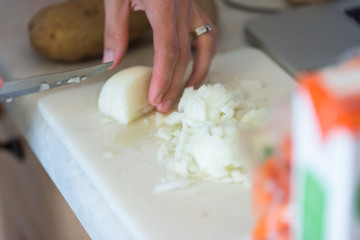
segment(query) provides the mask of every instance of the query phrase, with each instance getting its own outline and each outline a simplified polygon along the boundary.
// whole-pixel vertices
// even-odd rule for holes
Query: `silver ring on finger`
[[[190,32],[190,35],[192,39],[193,40],[206,33],[210,32],[212,29],[211,25],[207,24],[204,25],[199,27],[194,30],[195,31]]]

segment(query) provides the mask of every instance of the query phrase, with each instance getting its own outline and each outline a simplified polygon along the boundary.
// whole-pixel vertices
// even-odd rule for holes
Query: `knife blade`
[[[69,71],[50,74],[41,75],[20,79],[4,82],[4,85],[2,89],[0,89],[0,101],[11,102],[13,98],[37,92],[48,90],[57,87],[73,83],[78,83],[103,72],[109,68],[114,62],[108,62],[88,67]]]

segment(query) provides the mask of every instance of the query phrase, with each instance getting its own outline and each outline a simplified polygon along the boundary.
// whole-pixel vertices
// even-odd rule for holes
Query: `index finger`
[[[108,62],[113,61],[113,65],[109,68],[112,69],[119,65],[125,54],[128,44],[129,35],[128,30],[130,10],[130,5],[126,1],[112,0],[104,0],[105,10],[105,20],[104,41],[104,45],[103,62]]]

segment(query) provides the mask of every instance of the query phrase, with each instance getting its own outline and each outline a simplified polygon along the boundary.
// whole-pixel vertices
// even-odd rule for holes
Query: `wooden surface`
[[[0,142],[4,142],[15,137],[20,139],[24,152],[24,157],[23,161],[19,161],[13,154],[3,149],[0,150],[0,240],[20,240],[25,239],[29,240],[50,239],[58,240],[63,239],[71,239],[86,240],[90,239],[86,232],[62,196],[32,152],[26,142],[20,135],[16,127],[6,112],[1,110],[0,117]]]

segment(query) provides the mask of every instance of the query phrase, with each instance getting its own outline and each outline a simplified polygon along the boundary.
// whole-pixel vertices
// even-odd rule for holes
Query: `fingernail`
[[[166,100],[165,102],[159,105],[159,111],[164,112],[168,112],[171,108],[172,104],[172,100]]]
[[[105,50],[103,56],[103,60],[104,64],[106,62],[110,62],[114,60],[114,51],[112,50]]]
[[[156,105],[160,104],[161,100],[162,102],[163,94],[159,94],[155,99],[154,104]]]

